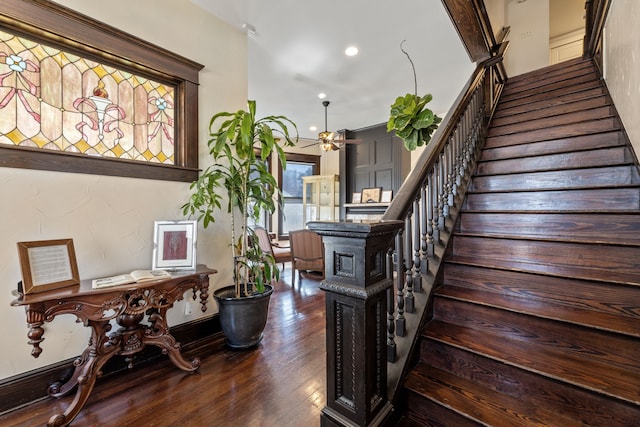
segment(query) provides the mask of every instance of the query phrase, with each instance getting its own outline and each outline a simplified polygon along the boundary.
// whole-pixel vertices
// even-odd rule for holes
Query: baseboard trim
[[[0,415],[23,407],[35,402],[48,398],[47,389],[51,383],[69,378],[72,374],[75,357],[11,377],[0,381]],[[181,345],[183,351],[187,351],[194,355],[198,355],[198,348],[205,344],[207,339],[221,332],[219,317],[217,313],[213,316],[181,324],[170,328],[171,333]],[[157,362],[166,358],[156,346],[148,346],[134,356],[134,367]],[[113,376],[128,371],[127,364],[122,357],[114,357],[104,365],[102,377]]]

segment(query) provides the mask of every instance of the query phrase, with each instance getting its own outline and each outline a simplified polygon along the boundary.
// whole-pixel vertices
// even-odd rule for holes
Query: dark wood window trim
[[[0,145],[0,167],[8,167],[154,179],[189,182],[198,178],[198,74],[203,66],[153,44],[67,8],[49,1],[39,0],[3,0],[0,4],[0,27],[39,41],[101,61],[122,69],[141,74],[176,87],[175,123],[177,128],[174,165],[106,158],[4,145]]]

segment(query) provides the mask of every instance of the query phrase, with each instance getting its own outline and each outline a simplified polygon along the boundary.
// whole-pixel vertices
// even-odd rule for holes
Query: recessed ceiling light
[[[318,98],[321,99],[327,98],[325,97],[328,96],[324,93],[322,92],[318,94]]]
[[[358,48],[354,46],[348,46],[345,51],[345,55],[350,56],[354,56],[358,54]]]
[[[310,126],[309,129],[311,131],[317,131],[317,127],[315,126]]]

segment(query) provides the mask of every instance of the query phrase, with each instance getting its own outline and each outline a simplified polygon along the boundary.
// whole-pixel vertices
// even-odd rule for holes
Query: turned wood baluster
[[[404,284],[405,280],[404,275],[404,243],[403,238],[404,230],[400,230],[396,236],[396,262],[397,272],[396,276],[397,288],[397,302],[396,325],[396,335],[403,338],[406,334],[406,320],[404,314]]]
[[[413,254],[412,247],[412,211],[409,211],[405,220],[405,233],[404,240],[405,248],[403,261],[405,266],[405,278],[404,276],[406,290],[405,295],[405,311],[408,313],[415,313],[415,302],[413,292],[413,274],[412,269],[413,263],[412,258]]]
[[[433,237],[429,233],[430,223],[428,209],[429,209],[428,204],[428,180],[422,183],[420,201],[422,214],[421,215],[421,251],[420,255],[421,261],[421,268],[420,272],[427,275],[429,267],[429,257],[431,256],[429,252],[429,245],[433,243]]]
[[[445,230],[445,219],[448,214],[445,209],[447,205],[446,200],[447,193],[446,192],[446,186],[444,178],[445,174],[444,157],[444,153],[441,152],[439,156],[439,160],[437,164],[438,170],[438,230]]]
[[[421,271],[421,230],[420,197],[422,193],[418,192],[413,205],[414,216],[413,225],[413,246],[414,250],[413,267],[412,271],[413,273],[413,292],[421,292],[422,288]]]
[[[387,307],[387,357],[389,362],[394,363],[397,359],[397,350],[395,340],[395,326],[394,317],[395,307],[394,288],[391,287],[387,289],[386,301]],[[390,247],[387,253],[386,259],[387,271],[387,278],[392,281],[393,277],[393,247]]]
[[[438,166],[436,162],[433,169],[429,175],[429,179],[430,197],[429,196],[430,206],[429,213],[431,221],[431,230],[433,238],[432,241],[433,244],[440,244],[439,220],[438,185]]]

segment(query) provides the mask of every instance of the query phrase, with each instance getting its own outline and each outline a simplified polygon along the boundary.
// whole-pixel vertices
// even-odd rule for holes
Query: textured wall
[[[151,266],[154,220],[182,219],[179,207],[187,200],[189,184],[161,181],[4,168],[0,168],[0,287],[0,322],[3,326],[3,353],[0,359],[0,379],[79,355],[87,344],[88,330],[75,322],[73,316],[62,316],[46,324],[42,355],[35,360],[30,355],[24,309],[10,307],[11,293],[21,276],[15,242],[64,238],[73,238],[77,256],[80,276],[84,279],[99,277]],[[205,65],[200,73],[199,108],[201,167],[206,166],[207,125],[212,114],[220,110],[233,111],[245,107],[247,96],[246,36],[187,1],[161,0],[114,0],[107,2],[76,0],[57,0],[63,5],[93,17]],[[231,282],[231,260],[225,239],[220,239],[230,228],[227,218],[222,218],[205,231],[199,230],[197,260],[221,271],[210,282],[216,288]],[[185,317],[182,301],[168,314],[170,326],[202,316],[199,309]],[[210,301],[207,316],[216,311],[215,303]]]
[[[640,28],[638,24],[640,17],[640,3],[636,0],[613,0],[605,27],[605,53],[604,57],[605,65],[605,79],[610,92],[634,148],[636,156],[640,155],[640,99]]]

